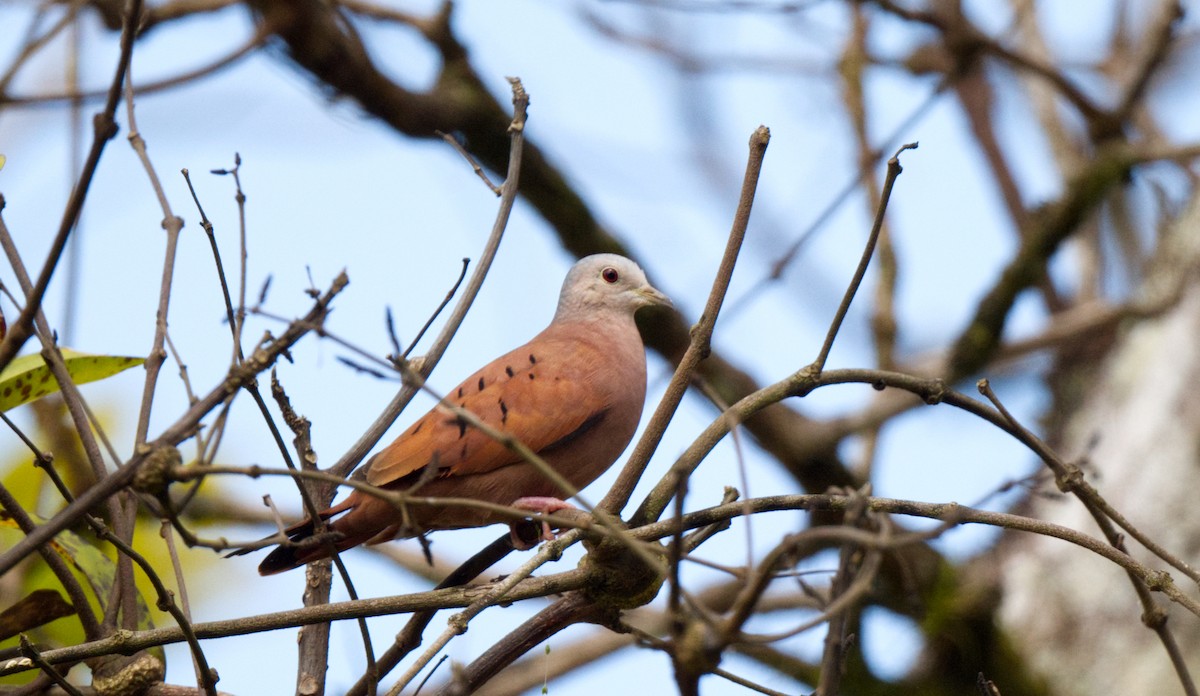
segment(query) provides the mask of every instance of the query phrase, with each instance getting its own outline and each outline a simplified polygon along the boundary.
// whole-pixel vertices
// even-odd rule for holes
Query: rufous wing
[[[608,389],[596,389],[596,366],[604,360],[599,349],[587,342],[559,338],[546,331],[531,342],[493,361],[445,396],[446,400],[476,415],[488,425],[515,438],[537,453],[565,442],[603,417],[609,407]],[[521,456],[439,404],[368,462],[367,481],[373,485],[385,486],[410,476],[451,477],[481,474],[522,460]],[[437,473],[418,473],[431,464],[438,467]]]

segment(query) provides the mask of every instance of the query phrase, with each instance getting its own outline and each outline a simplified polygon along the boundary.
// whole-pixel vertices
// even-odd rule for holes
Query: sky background
[[[779,380],[813,360],[869,230],[871,204],[854,195],[819,229],[781,281],[755,290],[773,263],[855,177],[853,146],[839,96],[824,77],[847,19],[840,3],[816,3],[801,20],[778,14],[649,12],[624,2],[466,2],[457,5],[453,27],[495,95],[508,104],[507,75],[520,76],[532,98],[527,133],[561,167],[601,219],[634,251],[651,279],[692,322],[704,303],[732,218],[750,134],[761,122],[773,132],[747,240],[714,341],[715,348],[764,384]],[[239,217],[231,178],[208,174],[241,154],[249,254],[248,297],[271,278],[266,310],[290,318],[307,310],[309,282],[323,290],[343,268],[351,278],[326,327],[337,336],[381,357],[390,351],[383,315],[390,306],[401,341],[409,342],[456,278],[462,257],[478,258],[498,204],[458,155],[441,142],[410,142],[370,119],[349,101],[328,98],[275,47],[185,87],[138,97],[135,117],[175,213],[185,219],[170,314],[170,332],[197,391],[205,392],[225,373],[229,354],[224,312],[208,245],[179,169],[188,168],[234,277]],[[942,99],[884,150],[914,140],[888,212],[901,265],[897,304],[902,356],[917,356],[956,336],[1015,242],[955,105]],[[105,354],[144,355],[151,343],[163,252],[162,214],[131,147],[123,104],[118,135],[102,159],[76,241],[80,291],[74,325],[60,329],[73,349]],[[1034,467],[1028,454],[985,424],[942,406],[902,416],[885,431],[873,486],[876,495],[973,504]],[[548,323],[570,257],[526,204],[519,200],[487,282],[430,385],[444,391],[487,360],[526,340]],[[70,121],[64,108],[44,106],[0,111],[4,216],[28,265],[39,265],[56,227],[71,181]],[[336,361],[348,352],[329,341],[305,340],[278,371],[296,409],[313,422],[313,444],[323,465],[333,463],[385,406],[398,385],[354,372]],[[132,69],[135,85],[170,77],[226,54],[249,38],[253,28],[244,10],[233,8],[156,30],[137,45]],[[195,621],[298,607],[303,573],[259,579],[254,555],[203,566]],[[238,693],[283,693],[295,676],[292,631],[205,642],[224,689]],[[670,662],[653,651],[628,650],[617,658],[551,683],[552,694],[592,694],[601,669],[606,690],[670,688]],[[998,122],[1029,202],[1055,195],[1051,155],[1022,108],[1001,101]],[[384,70],[409,88],[425,87],[437,72],[436,56],[408,29],[363,24],[364,38]],[[928,98],[934,83],[880,68],[869,81],[870,131],[880,144]],[[1084,60],[1098,55],[1109,26],[1102,12],[1082,19],[1070,0],[1038,3],[1059,56]],[[221,463],[281,465],[250,399],[240,399],[219,456]],[[869,661],[885,674],[907,670],[916,648],[903,622],[874,611],[863,638]],[[117,447],[127,456],[142,373],[136,370],[83,391],[109,414]],[[669,37],[723,66],[705,75],[683,74],[660,57],[597,32],[588,16],[638,36]],[[491,610],[445,652],[465,663],[543,604]],[[396,594],[425,587],[373,553],[347,554],[361,596]],[[646,480],[653,482],[716,414],[690,396],[667,433]],[[735,450],[727,440],[707,459],[691,486],[693,508],[716,503],[723,485],[742,486]],[[92,89],[107,85],[115,60],[115,37],[90,20],[83,38],[82,82]],[[869,367],[872,357],[862,303],[852,310],[828,366]],[[10,92],[29,96],[60,91],[64,49],[48,51],[19,74]],[[349,685],[363,666],[353,623],[336,624],[329,693]],[[792,405],[814,416],[833,416],[868,402],[870,388],[826,388]],[[1021,419],[1032,419],[1045,399],[1034,378],[993,375],[1000,394]],[[798,491],[750,445],[743,456],[749,496]],[[289,515],[299,511],[286,481],[227,479],[219,485],[253,505],[268,492]],[[161,377],[151,438],[187,406],[173,365]],[[462,559],[500,532],[492,529],[435,534],[434,553]],[[29,18],[28,5],[0,4],[0,58],[9,61]],[[904,55],[921,36],[886,20],[878,25],[871,48],[879,55]],[[800,514],[773,514],[752,522],[757,554],[803,522]],[[966,558],[994,537],[987,530],[963,527],[934,543],[953,558]],[[1194,138],[1196,95],[1181,91],[1168,128]],[[733,657],[722,666],[785,692],[794,683]],[[1041,320],[1040,304],[1021,302],[1009,327],[1010,336],[1028,335]],[[998,3],[966,3],[973,19],[996,32],[1008,22]],[[647,411],[653,409],[670,374],[666,363],[650,354]],[[743,553],[741,523],[702,553],[714,558]],[[191,683],[191,665],[184,650],[170,648],[168,682]],[[66,273],[58,274],[45,305],[53,323],[64,315]],[[372,620],[377,650],[382,650],[406,617]],[[420,396],[389,432],[393,437],[432,404]],[[258,316],[248,323],[246,345],[281,323]],[[822,630],[793,640],[806,657],[818,656]],[[594,629],[573,628],[549,642],[553,651]],[[705,693],[744,693],[739,688],[710,677]],[[599,500],[619,466],[584,492]],[[795,626],[796,615],[754,625],[763,630]],[[712,576],[689,566],[685,581],[700,586]],[[233,538],[250,539],[269,529],[223,530]],[[15,451],[16,437],[0,431],[0,451]],[[546,571],[573,568],[577,552]],[[406,10],[425,13],[432,3],[404,3]],[[994,497],[985,506],[1003,508],[1010,499]]]

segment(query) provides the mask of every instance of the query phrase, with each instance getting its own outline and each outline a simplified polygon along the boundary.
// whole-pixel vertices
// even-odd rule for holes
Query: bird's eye
[[[617,282],[619,278],[619,273],[614,267],[607,267],[602,270],[601,275],[605,282],[612,284]]]

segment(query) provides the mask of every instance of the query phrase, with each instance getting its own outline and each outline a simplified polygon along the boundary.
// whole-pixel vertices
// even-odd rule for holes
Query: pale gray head
[[[584,318],[595,313],[614,312],[631,316],[638,308],[655,304],[671,306],[671,302],[666,296],[649,284],[642,269],[629,259],[615,254],[598,254],[585,257],[577,262],[568,273],[562,288],[556,313],[555,320]]]

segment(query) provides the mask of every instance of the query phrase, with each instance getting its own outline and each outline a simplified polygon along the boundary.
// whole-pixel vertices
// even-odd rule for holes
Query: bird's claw
[[[513,502],[511,506],[518,509],[545,515],[563,510],[574,509],[574,506],[558,498],[536,496],[538,497],[522,497]],[[517,550],[528,550],[537,544],[525,541],[518,532],[518,523],[512,523],[510,527],[510,534],[513,545]],[[537,541],[552,541],[556,538],[548,522],[541,520],[541,534]]]

